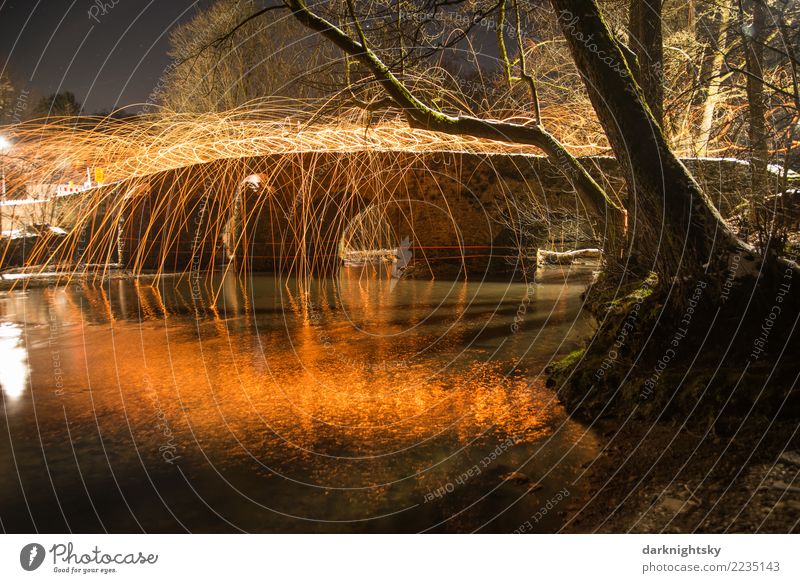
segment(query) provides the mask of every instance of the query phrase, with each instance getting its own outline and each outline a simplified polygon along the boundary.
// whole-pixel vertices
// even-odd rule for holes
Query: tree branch
[[[279,4],[260,9],[240,22],[223,36],[219,37],[204,45],[193,54],[188,56],[176,62],[178,66],[182,65],[192,59],[196,59],[204,52],[212,47],[218,47],[227,40],[233,37],[234,34],[249,22],[265,14],[274,10],[283,10],[287,8],[286,6]]]
[[[495,140],[506,143],[534,145],[544,152],[555,166],[561,169],[578,193],[586,206],[598,217],[616,211],[617,215],[611,218],[610,223],[621,226],[625,211],[612,200],[588,173],[576,158],[571,154],[550,134],[537,125],[523,125],[493,120],[486,120],[465,116],[449,116],[433,109],[413,95],[372,50],[350,37],[337,26],[309,10],[304,0],[284,0],[297,20],[307,27],[320,33],[342,50],[356,58],[368,67],[378,82],[404,114],[411,127],[455,135],[466,135]]]
[[[534,117],[538,125],[542,123],[536,82],[532,75],[527,71],[526,59],[522,37],[522,30],[519,6],[519,0],[513,0],[513,4],[515,12],[516,24],[516,33],[518,46],[520,53],[519,61],[520,67],[520,76],[528,85],[534,109]]]

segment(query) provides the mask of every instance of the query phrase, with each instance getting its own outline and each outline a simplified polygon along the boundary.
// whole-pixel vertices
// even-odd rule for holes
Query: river
[[[300,282],[262,275],[244,279],[229,275],[142,280],[118,279],[95,285],[83,282],[4,293],[0,301],[0,379],[3,415],[0,419],[0,521],[5,532],[514,532],[555,532],[586,495],[579,479],[583,466],[597,455],[597,440],[590,430],[567,417],[552,391],[544,386],[544,368],[554,358],[574,350],[591,331],[591,320],[580,311],[588,270],[565,277],[561,269],[550,269],[538,284],[395,280],[375,275],[371,268],[345,268],[337,278]]]

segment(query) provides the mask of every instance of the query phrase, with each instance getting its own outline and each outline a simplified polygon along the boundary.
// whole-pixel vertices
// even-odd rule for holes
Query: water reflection
[[[312,281],[310,286],[265,276],[246,281],[230,276],[194,282],[185,277],[146,282],[112,281],[101,287],[76,285],[10,294],[0,302],[4,335],[0,347],[24,365],[15,375],[19,407],[5,410],[11,440],[0,443],[0,463],[17,463],[17,471],[0,475],[0,512],[7,529],[36,528],[133,531],[417,531],[512,530],[577,475],[579,466],[594,455],[594,438],[570,420],[541,381],[541,372],[553,355],[572,348],[587,331],[588,322],[579,314],[582,281],[541,283],[532,290],[522,284],[406,281],[396,284],[360,270],[346,270],[338,280]],[[478,470],[445,496],[432,501],[431,494],[477,466]],[[562,520],[554,512],[540,528],[554,531]],[[519,305],[532,292],[534,297],[520,321]],[[31,398],[22,395],[30,366]],[[19,341],[24,331],[28,344],[28,357]],[[21,511],[34,498],[31,514]]]
[[[28,361],[23,339],[23,330],[21,326],[8,323],[0,323],[0,389],[8,400],[15,401],[23,394],[27,387],[29,375]]]

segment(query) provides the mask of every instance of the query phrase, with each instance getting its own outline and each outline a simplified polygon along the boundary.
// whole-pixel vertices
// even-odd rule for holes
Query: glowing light
[[[326,116],[311,104],[281,101],[257,108],[251,107],[220,113],[198,114],[160,113],[127,121],[87,118],[67,118],[8,126],[6,132],[23,164],[10,163],[6,171],[9,192],[23,191],[29,184],[60,184],[84,180],[86,168],[104,168],[105,185],[79,193],[64,193],[56,199],[60,215],[69,218],[68,235],[54,243],[50,235],[40,237],[25,259],[29,265],[60,265],[75,270],[75,264],[107,266],[116,258],[115,238],[139,204],[162,210],[143,217],[141,246],[134,249],[130,269],[139,272],[146,257],[155,253],[167,258],[172,251],[160,242],[173,241],[188,223],[194,230],[192,251],[214,248],[222,233],[230,239],[224,244],[247,265],[248,235],[229,228],[243,186],[259,195],[255,204],[242,209],[241,226],[258,222],[258,217],[289,212],[289,224],[278,233],[280,247],[268,252],[281,259],[286,270],[302,276],[317,268],[327,269],[338,260],[324,244],[341,230],[341,225],[328,226],[316,214],[319,200],[326,197],[340,209],[340,222],[363,210],[364,191],[382,214],[398,208],[398,201],[414,199],[410,168],[438,176],[442,168],[430,156],[448,152],[475,154],[530,153],[530,147],[465,136],[449,135],[411,128],[395,112],[368,121],[364,111],[356,108]],[[202,221],[186,220],[187,213],[204,195],[209,208]],[[375,233],[372,249],[395,248],[400,240],[385,240],[384,228]],[[381,225],[380,216],[370,217],[370,224]],[[0,248],[0,257],[11,257]]]
[[[2,365],[0,369],[0,386],[8,399],[15,401],[24,393],[28,383],[29,373],[27,354],[22,341],[22,329],[16,325],[5,323],[0,326],[0,361]]]

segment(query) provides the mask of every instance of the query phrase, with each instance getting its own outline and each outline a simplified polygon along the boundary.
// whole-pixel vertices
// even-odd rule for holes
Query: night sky
[[[5,67],[17,89],[30,91],[30,108],[38,97],[62,91],[72,91],[88,113],[114,109],[128,104],[145,102],[169,63],[167,55],[169,32],[176,24],[190,19],[197,9],[208,7],[209,1],[195,0],[0,0],[0,69]],[[96,20],[90,19],[89,10],[94,10]],[[107,8],[106,13],[99,7],[104,4]]]
[[[170,61],[167,55],[170,31],[178,24],[190,20],[198,10],[207,8],[214,0],[0,0],[0,69],[7,72],[17,91],[27,91],[26,110],[18,113],[24,120],[39,98],[63,91],[72,91],[83,105],[85,113],[108,112],[123,106],[146,103]],[[472,43],[481,55],[495,66],[494,34],[478,27]],[[128,113],[139,112],[143,107],[133,107]],[[489,47],[488,52],[483,51],[485,45]]]

